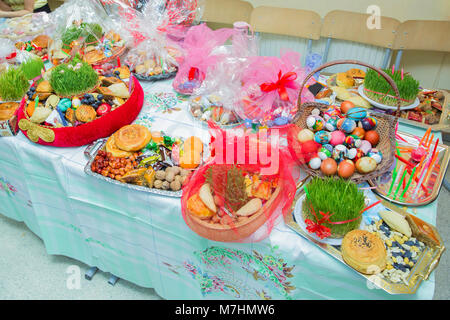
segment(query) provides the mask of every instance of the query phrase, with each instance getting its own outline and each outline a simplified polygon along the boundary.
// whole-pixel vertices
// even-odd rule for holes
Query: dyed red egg
[[[374,130],[370,130],[366,132],[365,135],[364,139],[370,142],[373,148],[374,147],[378,144],[380,138],[378,133]]]

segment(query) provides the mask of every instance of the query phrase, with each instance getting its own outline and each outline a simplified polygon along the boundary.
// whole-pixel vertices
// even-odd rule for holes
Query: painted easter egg
[[[340,163],[347,155],[348,150],[347,149],[344,145],[337,145],[334,149],[332,154],[332,158],[338,163]]]
[[[331,137],[329,132],[322,130],[315,133],[315,137],[314,140],[318,143],[322,144],[326,144],[330,141]]]
[[[72,104],[71,100],[67,98],[64,98],[60,100],[58,104],[58,108],[61,112],[65,112],[70,108]]]
[[[361,145],[361,139],[358,137],[354,135],[348,135],[350,136],[346,136],[346,137],[344,140],[344,145],[348,148],[359,148]]]
[[[343,118],[338,120],[337,125],[338,129],[348,134],[350,134],[356,127],[356,122],[353,120],[347,118]]]
[[[313,140],[314,138],[314,134],[311,130],[307,129],[304,129],[299,132],[297,137],[300,142],[305,142],[309,140]]]
[[[376,162],[377,164],[381,163],[381,162],[383,158],[382,152],[375,148],[374,148],[368,152],[367,155],[368,157],[373,158]]]
[[[323,112],[323,118],[328,121],[328,119],[333,118],[339,118],[341,117],[341,113],[340,109],[336,106],[333,105],[331,106]]]
[[[308,128],[314,131],[319,131],[323,129],[324,125],[324,119],[319,116],[309,116],[306,121],[306,124]]]
[[[360,124],[363,129],[367,131],[375,129],[377,125],[377,121],[375,118],[371,117],[366,117],[360,121]]]
[[[365,155],[372,149],[372,145],[369,141],[365,140],[362,140],[361,142],[361,146],[359,148]]]
[[[336,131],[337,129],[337,121],[340,119],[337,117],[330,117],[327,121],[325,125],[325,129],[331,132]]]
[[[325,147],[323,147],[319,150],[318,155],[321,160],[324,160],[331,157],[332,152]]]
[[[334,146],[339,145],[344,143],[345,138],[345,134],[341,131],[337,131],[339,130],[331,132],[331,138],[329,142],[330,142],[330,144]]]
[[[368,157],[363,157],[356,162],[356,168],[360,173],[365,174],[369,173],[375,170],[377,166],[377,165],[376,161],[372,158]]]
[[[346,114],[346,117],[351,120],[358,121],[360,121],[366,118],[367,116],[367,111],[365,108],[359,107],[353,107],[355,108],[351,108]]]
[[[322,161],[320,158],[316,157],[314,158],[312,158],[309,162],[309,164],[310,168],[315,170],[320,168]]]

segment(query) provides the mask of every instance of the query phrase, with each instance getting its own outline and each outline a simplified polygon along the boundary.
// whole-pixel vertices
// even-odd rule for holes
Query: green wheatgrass
[[[30,84],[27,79],[23,71],[19,68],[11,68],[3,72],[0,76],[0,96],[3,101],[17,101],[21,99],[25,94],[30,86]]]
[[[59,95],[64,96],[72,96],[79,95],[88,91],[95,87],[98,81],[98,75],[94,69],[88,64],[77,59],[74,59],[73,61],[66,64],[59,65],[51,72],[50,83],[55,92]],[[74,70],[68,65],[76,66],[79,62],[81,66],[78,70]]]
[[[85,38],[84,43],[91,43],[95,42],[102,37],[103,32],[102,28],[99,24],[91,23],[83,23],[79,26],[72,26],[66,29],[62,34],[61,38],[64,45],[69,46],[73,41],[77,40],[81,37]]]
[[[394,90],[386,80],[374,70],[371,69],[367,71],[364,82],[364,88],[371,91],[364,91],[368,97],[376,101],[386,105],[395,106],[397,105],[397,101]],[[402,81],[401,71],[396,71],[392,75],[392,70],[384,69],[383,71],[389,75],[393,79],[397,86],[400,94],[400,98],[407,101],[401,101],[401,105],[408,105],[412,103],[419,93],[419,82],[410,75],[406,73],[404,73]],[[387,94],[393,97],[384,96]]]
[[[322,216],[319,212],[328,213],[334,213],[328,220],[332,222],[336,222],[350,220],[357,218],[356,220],[348,223],[333,225],[335,224],[323,223],[321,224],[331,229],[331,238],[340,238],[350,231],[358,228],[361,222],[362,215],[360,213],[365,209],[364,194],[355,183],[343,179],[325,178],[324,179],[315,177],[306,186],[308,192],[302,205],[302,214],[304,219],[309,219],[317,223],[317,220],[312,212],[310,204],[320,220]]]
[[[23,72],[28,80],[31,80],[39,76],[44,68],[44,63],[41,58],[35,58],[29,60],[25,62],[20,65],[20,68]]]

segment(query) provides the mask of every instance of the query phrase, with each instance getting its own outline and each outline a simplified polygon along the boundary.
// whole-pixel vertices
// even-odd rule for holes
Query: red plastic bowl
[[[49,129],[53,131],[55,135],[54,141],[50,142],[43,141],[40,137],[36,143],[43,145],[58,147],[76,147],[85,145],[101,138],[108,137],[122,127],[133,122],[141,111],[143,105],[144,93],[139,81],[134,77],[132,77],[134,86],[130,98],[122,105],[116,109],[91,122],[75,127],[69,127],[53,128],[35,124],[45,130]],[[21,103],[18,114],[18,123],[23,119],[27,120],[25,115],[26,109],[25,105],[26,99],[24,98]],[[20,129],[27,138],[27,130]]]

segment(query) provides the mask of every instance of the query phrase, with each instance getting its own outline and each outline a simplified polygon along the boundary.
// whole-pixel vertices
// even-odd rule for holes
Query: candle
[[[403,191],[400,197],[402,200],[404,197],[404,196],[406,193],[408,189],[415,174],[417,167],[418,166],[414,167],[407,183],[406,186]]]
[[[405,79],[404,78],[404,75],[403,68],[401,70],[401,80]]]
[[[120,69],[121,65],[121,61],[119,56],[117,59],[117,65]]]
[[[395,65],[392,65],[392,76],[394,73],[395,69]]]
[[[37,108],[39,103],[39,97],[40,96],[36,95],[35,102],[35,108]]]

